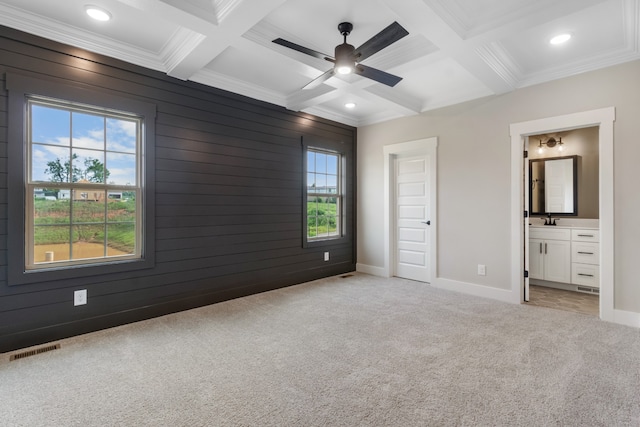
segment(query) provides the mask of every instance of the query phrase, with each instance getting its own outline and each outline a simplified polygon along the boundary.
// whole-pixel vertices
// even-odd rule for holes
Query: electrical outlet
[[[87,304],[87,291],[88,290],[84,289],[82,290],[78,290],[74,291],[74,306],[83,305]]]
[[[483,276],[487,275],[486,274],[486,266],[481,264],[478,264],[477,270],[477,274]]]
[[[324,252],[324,261],[329,261],[329,252]]]

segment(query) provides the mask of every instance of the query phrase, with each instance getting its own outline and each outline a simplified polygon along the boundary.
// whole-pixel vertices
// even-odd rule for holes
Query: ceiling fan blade
[[[280,45],[297,51],[320,59],[332,58],[332,57],[305,47],[296,44],[288,41],[281,38],[274,39],[272,42]]]
[[[402,80],[402,78],[385,72],[377,69],[360,64],[355,66],[355,73],[362,76],[384,84],[393,87]]]
[[[334,69],[332,68],[313,80],[302,88],[302,89],[307,90],[315,88],[319,86],[325,81],[332,77],[334,74]]]
[[[359,62],[371,56],[379,51],[401,39],[409,34],[408,31],[395,21],[387,27],[374,36],[358,48],[355,50],[356,61]]]

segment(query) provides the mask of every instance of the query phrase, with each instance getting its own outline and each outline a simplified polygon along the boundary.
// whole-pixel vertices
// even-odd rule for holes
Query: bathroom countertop
[[[551,218],[557,222],[556,226],[545,226],[543,222],[549,218],[545,217],[537,217],[529,217],[529,225],[532,227],[558,227],[570,229],[588,229],[597,230],[600,228],[599,219],[591,218],[559,217],[553,217]]]
[[[531,227],[540,228],[553,228],[574,229],[588,229],[597,230],[600,228],[596,226],[592,226],[570,225],[564,225],[558,224],[555,226],[544,225],[538,224],[531,224],[530,222],[529,226]]]

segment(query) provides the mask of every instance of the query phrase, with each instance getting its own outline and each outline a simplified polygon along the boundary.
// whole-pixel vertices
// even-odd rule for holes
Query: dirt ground
[[[69,260],[69,244],[52,244],[50,245],[41,245],[35,246],[35,262],[56,261]],[[76,242],[73,247],[74,259],[101,257],[104,255],[104,246],[101,244],[81,242]],[[108,247],[107,252],[108,256],[126,255],[128,253]],[[53,259],[46,259],[46,252],[53,252]]]

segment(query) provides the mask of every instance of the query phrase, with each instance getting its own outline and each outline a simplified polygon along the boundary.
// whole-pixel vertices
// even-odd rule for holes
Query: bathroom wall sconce
[[[539,153],[540,154],[544,152],[544,146],[549,147],[547,148],[552,148],[557,146],[558,151],[562,152],[564,143],[563,144],[562,140],[560,136],[556,141],[555,137],[550,137],[545,141],[539,140],[538,154]]]

